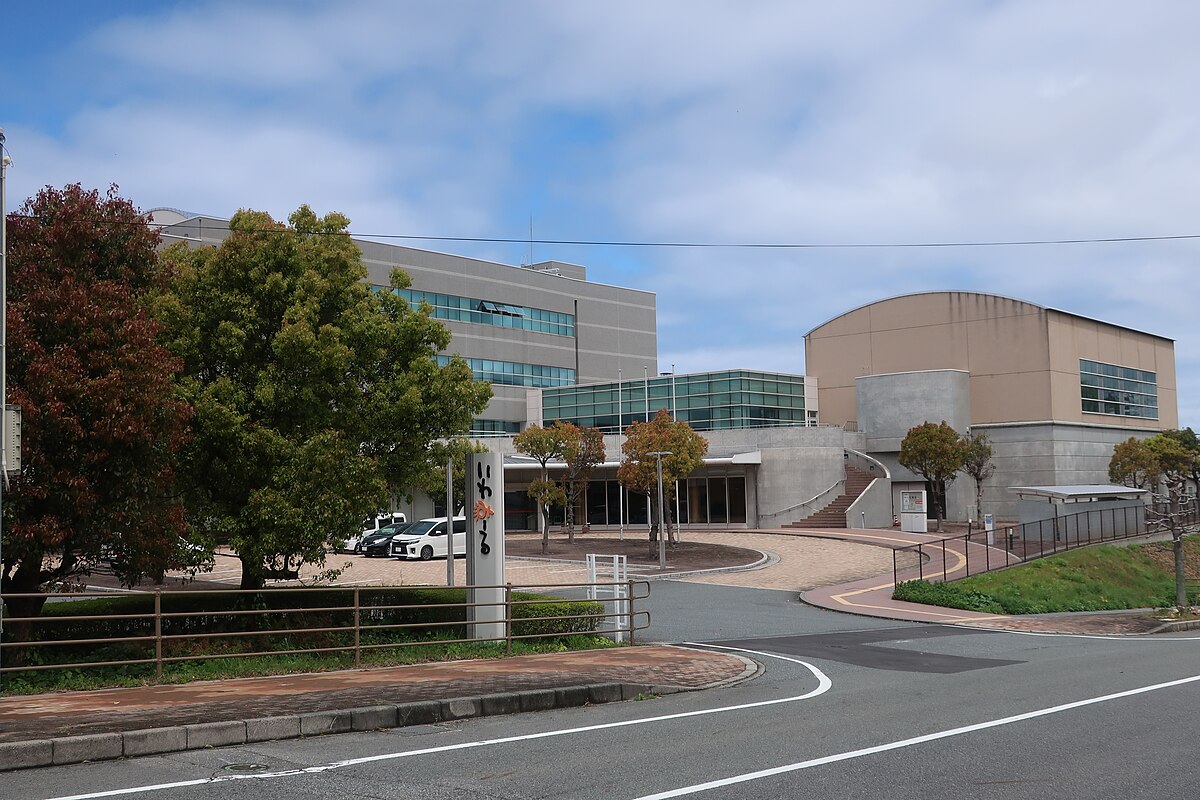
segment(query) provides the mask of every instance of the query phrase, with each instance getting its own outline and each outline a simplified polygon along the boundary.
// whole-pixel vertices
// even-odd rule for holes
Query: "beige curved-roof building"
[[[1006,486],[1105,483],[1113,444],[1132,436],[1178,427],[1174,345],[1171,339],[1013,298],[972,291],[932,291],[886,298],[848,311],[811,330],[805,337],[806,374],[817,379],[821,422],[854,425],[867,436],[868,451],[892,465],[906,429],[925,421],[949,421],[956,429],[986,432],[996,445],[997,474],[989,488],[997,504],[1007,510]],[[970,493],[965,479],[954,491]],[[897,466],[902,487],[905,472]]]

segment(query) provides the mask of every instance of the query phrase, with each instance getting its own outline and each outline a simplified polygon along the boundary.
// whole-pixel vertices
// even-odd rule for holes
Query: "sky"
[[[1199,4],[1181,2],[952,0],[532,2],[271,2],[33,2],[16,0],[0,12],[0,120],[14,164],[7,173],[9,210],[46,185],[118,186],[143,211],[162,206],[225,217],[242,208],[262,209],[281,219],[302,204],[348,215],[354,234],[527,239],[549,240],[787,244],[908,244],[1200,235]],[[1176,339],[1180,424],[1200,427],[1200,316],[1196,310],[1199,239],[996,247],[698,248],[532,245],[532,258],[585,264],[590,280],[657,292],[659,369],[683,372],[737,368],[803,373],[803,334],[848,309],[896,294],[930,290],[976,290],[1009,296]],[[414,242],[410,244],[517,265],[530,262],[531,244]]]

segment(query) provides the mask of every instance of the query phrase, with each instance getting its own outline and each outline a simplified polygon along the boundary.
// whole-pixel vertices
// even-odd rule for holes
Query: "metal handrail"
[[[55,664],[13,665],[5,658],[0,673],[109,666],[155,664],[156,680],[162,681],[164,665],[178,662],[316,653],[354,652],[355,666],[361,666],[363,652],[383,649],[476,642],[504,643],[506,654],[511,653],[512,641],[574,635],[570,630],[541,633],[516,633],[513,629],[522,624],[596,622],[611,621],[616,625],[603,633],[624,632],[632,644],[635,632],[647,629],[652,622],[648,611],[635,609],[634,602],[650,597],[650,582],[630,579],[623,581],[597,581],[593,583],[481,584],[467,588],[504,590],[504,599],[424,604],[363,604],[373,595],[399,590],[442,587],[286,587],[258,590],[223,590],[135,591],[121,596],[153,597],[153,611],[132,614],[94,615],[58,615],[46,617],[11,617],[7,621],[34,624],[75,623],[102,620],[142,620],[153,623],[153,633],[140,636],[100,636],[83,639],[51,639],[0,643],[0,649],[9,650],[64,645],[153,644],[155,656]],[[415,628],[432,629],[471,626],[470,618],[416,622],[372,622],[370,612],[440,609],[448,610],[503,606],[503,618],[487,622],[503,625],[503,633],[497,636],[388,642],[363,641],[362,635]],[[347,604],[306,607],[180,611],[162,611],[163,596],[215,596],[281,594],[286,592],[309,593],[341,593],[347,596]],[[529,617],[517,616],[517,609],[577,601],[571,598],[514,598],[514,592],[555,588],[580,589],[590,586],[623,587],[627,602],[625,609],[582,614],[559,614]],[[285,614],[346,614],[348,623],[306,627],[274,627],[256,630],[209,631],[179,633],[163,631],[163,620],[202,620],[213,617],[263,617]],[[273,650],[255,648],[253,652],[205,652],[180,655],[164,652],[164,646],[187,640],[199,643],[255,637],[303,636],[315,634],[352,634],[352,643]],[[0,596],[3,601],[22,598],[85,598],[111,595],[106,591],[64,593],[16,593]]]
[[[811,507],[818,511],[829,503],[826,503],[818,507],[816,504],[827,496],[837,492],[834,496],[833,500],[842,493],[837,491],[846,484],[846,478],[844,477],[831,486],[806,501],[778,511],[764,513],[759,515],[760,520],[775,517],[804,508]]]
[[[1100,508],[1004,527],[1003,532],[993,531],[1003,539],[1000,546],[971,540],[987,532],[980,530],[893,549],[893,586],[898,582],[900,569],[898,561],[902,553],[914,552],[918,555],[917,580],[925,580],[926,548],[941,552],[942,569],[940,577],[944,583],[1091,545],[1140,537],[1154,532],[1152,523],[1135,506]],[[953,576],[947,565],[947,548],[949,544],[961,542],[964,561],[963,575]],[[1020,557],[1012,553],[1016,541],[1024,542],[1037,541],[1040,545],[1036,552],[1030,553],[1027,546],[1023,546],[1023,553]],[[984,548],[982,570],[976,555],[975,570],[971,563],[971,546]],[[1182,524],[1200,524],[1200,510],[1187,511]],[[1122,531],[1105,533],[1103,528],[1104,514],[1108,515],[1110,527],[1115,529],[1119,511]],[[1005,554],[1003,561],[991,562],[991,552],[1001,549]],[[1093,535],[1092,518],[1100,518],[1100,530]],[[1039,534],[1036,538],[1025,535],[1033,529]],[[928,576],[937,579],[936,567]],[[1053,535],[1049,538],[1043,535],[1048,532]],[[936,562],[936,556],[927,560]]]

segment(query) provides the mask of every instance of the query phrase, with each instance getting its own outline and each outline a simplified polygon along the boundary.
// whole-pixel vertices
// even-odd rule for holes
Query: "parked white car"
[[[437,557],[447,557],[446,518],[424,518],[402,533],[398,541],[393,539],[392,554],[400,558],[427,560]],[[466,556],[466,516],[453,517],[453,551],[455,556]]]
[[[362,540],[366,537],[377,532],[384,526],[399,523],[407,522],[406,515],[402,512],[379,512],[362,520],[360,533],[346,540],[338,551],[358,554],[362,552]]]

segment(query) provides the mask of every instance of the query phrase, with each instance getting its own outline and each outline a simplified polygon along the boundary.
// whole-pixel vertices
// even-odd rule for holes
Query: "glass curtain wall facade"
[[[543,425],[562,420],[597,428],[607,433],[616,433],[633,423],[647,420],[661,409],[667,410],[675,419],[687,422],[694,430],[701,431],[812,424],[816,421],[806,413],[804,397],[804,376],[737,370],[731,371],[659,376],[615,382],[546,389],[542,394]]]
[[[744,472],[711,467],[706,469],[704,475],[694,475],[677,483],[678,501],[668,501],[672,520],[687,526],[745,525],[746,521],[746,477]],[[595,478],[589,482],[585,495],[579,500],[575,515],[576,525],[617,527],[621,521],[619,483],[613,478]],[[522,487],[506,493],[506,522],[508,530],[536,530],[537,523],[534,503]],[[626,493],[624,497],[625,504],[624,521],[626,527],[648,526],[648,507],[646,495]],[[551,509],[551,524],[557,526],[566,525],[565,507],[557,506]]]

